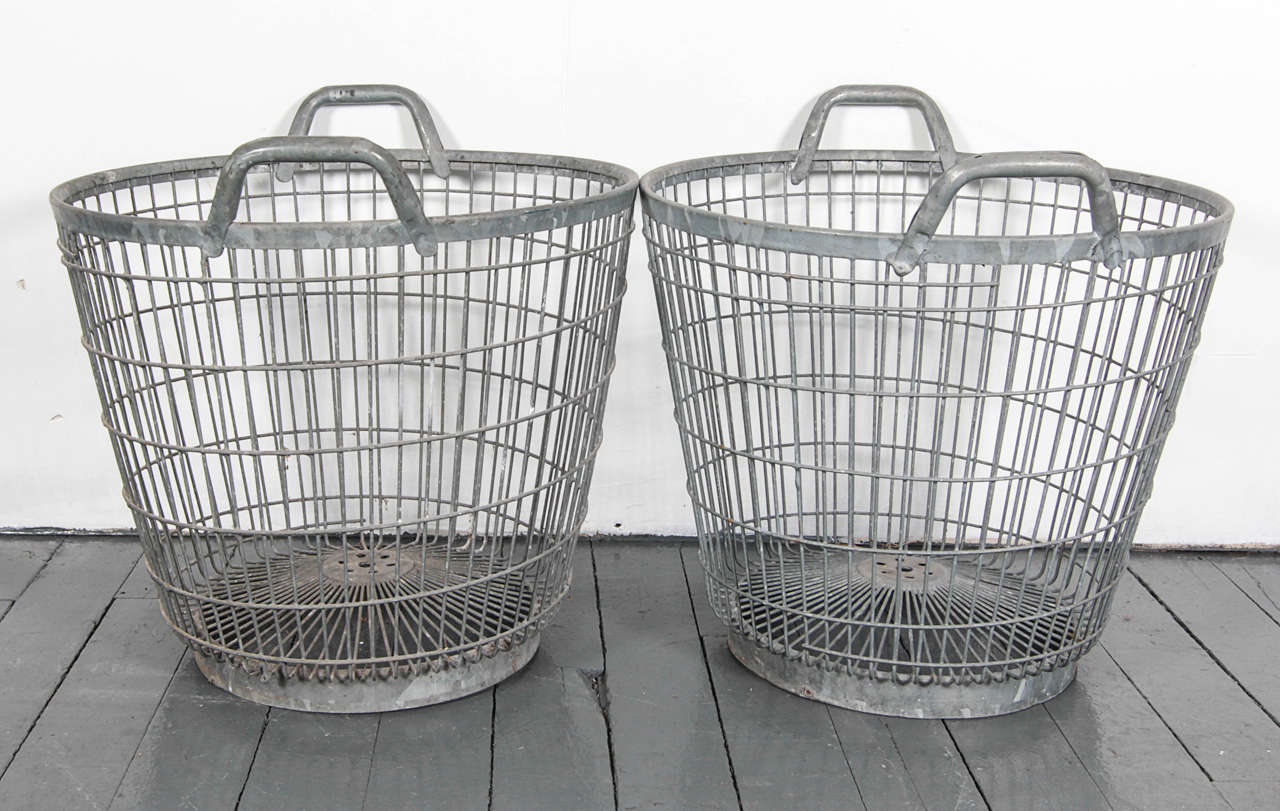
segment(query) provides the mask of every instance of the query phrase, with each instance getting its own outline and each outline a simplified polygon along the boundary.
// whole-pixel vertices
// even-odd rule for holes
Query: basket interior
[[[534,156],[523,156],[528,162],[460,158],[453,152],[449,178],[436,177],[425,159],[401,158],[401,166],[420,196],[427,217],[443,217],[496,212],[581,200],[625,185],[626,179],[565,160],[538,161]],[[396,219],[395,210],[379,175],[361,163],[329,163],[303,166],[287,182],[276,179],[272,163],[252,168],[247,177],[236,222],[264,223],[341,222]],[[68,203],[93,211],[162,220],[202,221],[207,218],[217,182],[221,158],[216,163],[192,170],[186,162],[142,167],[135,175],[86,187],[68,199]]]
[[[937,162],[872,159],[815,160],[809,177],[795,185],[787,177],[788,163],[782,160],[742,163],[676,173],[661,180],[655,190],[663,199],[724,215],[787,225],[871,233],[903,233],[942,167]],[[1084,233],[1092,230],[1088,194],[1080,181],[1073,178],[990,178],[969,183],[956,196],[936,233],[960,236],[1017,236]],[[1173,191],[1131,182],[1112,182],[1123,232],[1195,225],[1219,214],[1212,204]]]

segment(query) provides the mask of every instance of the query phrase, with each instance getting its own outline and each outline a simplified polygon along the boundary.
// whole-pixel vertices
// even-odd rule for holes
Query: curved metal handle
[[[399,104],[407,109],[416,128],[434,174],[442,178],[449,177],[450,168],[446,153],[426,104],[418,94],[402,86],[385,84],[325,86],[313,92],[299,105],[289,130],[290,135],[299,136],[308,134],[317,112],[321,107],[344,105]],[[296,167],[291,164],[283,164],[277,167],[276,176],[282,181],[290,180]]]
[[[794,184],[802,182],[809,174],[829,112],[834,106],[889,106],[913,108],[922,112],[936,152],[944,169],[950,168],[956,161],[956,152],[952,138],[941,111],[933,100],[920,90],[911,87],[895,85],[847,85],[834,88],[823,94],[814,105],[806,122],[796,155],[789,168],[790,181]]]
[[[1006,152],[969,156],[946,171],[934,182],[911,221],[901,244],[888,260],[899,276],[905,275],[921,263],[921,258],[955,195],[967,184],[978,179],[997,177],[1075,177],[1085,182],[1088,190],[1093,230],[1099,241],[1095,251],[1108,268],[1117,268],[1126,259],[1119,237],[1119,220],[1109,176],[1104,167],[1084,155],[1066,152]]]
[[[208,218],[204,224],[202,249],[207,257],[216,257],[223,252],[227,232],[238,210],[247,171],[255,165],[285,161],[306,162],[351,162],[366,164],[380,175],[397,213],[418,252],[425,256],[434,255],[436,248],[434,230],[425,215],[418,194],[397,160],[389,151],[364,138],[325,136],[280,136],[253,140],[239,147],[227,158],[219,175]]]

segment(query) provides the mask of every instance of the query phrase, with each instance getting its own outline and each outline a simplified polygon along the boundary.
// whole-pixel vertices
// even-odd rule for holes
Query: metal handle
[[[321,107],[343,105],[398,104],[407,109],[413,121],[433,171],[438,177],[447,178],[451,172],[446,153],[426,104],[418,94],[402,86],[381,84],[359,85],[337,85],[323,87],[313,92],[299,105],[289,130],[290,135],[299,136],[308,134],[317,112]],[[290,180],[296,167],[290,163],[277,166],[276,176],[282,181]]]
[[[285,161],[304,162],[349,162],[366,164],[380,175],[397,213],[418,252],[425,256],[434,255],[436,248],[434,231],[423,210],[417,192],[395,157],[387,150],[364,138],[325,136],[280,136],[258,139],[242,145],[228,157],[220,172],[208,217],[203,227],[203,251],[207,257],[216,257],[223,252],[227,232],[238,210],[247,171],[255,165]]]
[[[789,168],[790,181],[794,184],[802,182],[809,174],[829,112],[834,106],[889,106],[914,108],[922,113],[936,152],[944,169],[950,168],[956,161],[956,152],[952,138],[941,111],[933,100],[920,90],[911,87],[894,85],[848,85],[836,87],[824,93],[815,104],[807,119],[796,155]]]
[[[946,171],[934,182],[911,221],[901,244],[888,260],[898,275],[905,275],[921,263],[921,258],[955,195],[967,184],[978,179],[997,177],[1075,177],[1084,181],[1088,189],[1093,230],[1099,241],[1095,251],[1108,268],[1116,268],[1125,258],[1119,235],[1119,220],[1109,177],[1104,167],[1084,155],[1065,152],[1006,152],[967,157]]]

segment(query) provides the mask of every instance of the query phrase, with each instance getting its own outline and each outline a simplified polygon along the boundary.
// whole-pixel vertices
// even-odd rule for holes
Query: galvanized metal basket
[[[530,154],[444,151],[422,99],[394,86],[346,86],[318,90],[300,107],[290,136],[252,141],[228,156],[150,164],[79,178],[55,188],[51,200],[107,427],[165,616],[213,683],[261,703],[313,711],[373,711],[430,704],[477,691],[518,670],[535,653],[539,631],[566,592],[574,543],[583,518],[611,369],[637,177],[624,167],[587,160]],[[410,109],[425,149],[391,152],[363,139],[305,136],[318,107],[386,102]]]
[[[710,600],[730,630],[730,648],[746,666],[787,690],[858,710],[915,717],[985,716],[1030,706],[1062,691],[1104,624],[1192,356],[1232,215],[1228,200],[1192,185],[1103,167],[1074,153],[957,154],[938,106],[917,89],[889,86],[846,86],[823,95],[810,114],[798,151],[727,156],[676,163],[645,174],[641,189],[651,267]],[[827,113],[837,104],[908,106],[922,111],[936,148],[931,151],[816,151]]]

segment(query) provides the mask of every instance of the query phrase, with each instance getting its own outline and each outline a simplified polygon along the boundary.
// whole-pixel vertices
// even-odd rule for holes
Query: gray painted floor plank
[[[381,716],[364,808],[370,809],[394,809],[416,807],[458,809],[485,809],[488,805],[493,704],[493,688],[477,694],[436,706],[388,713]]]
[[[1171,615],[1130,575],[1119,584],[1108,625],[1101,638],[1105,649],[1213,780],[1246,779],[1262,774],[1280,773],[1280,729],[1177,623]]]
[[[705,571],[700,561],[697,544],[684,544],[680,548],[693,603],[695,617],[699,631],[703,637],[712,637],[727,638],[728,628],[716,615],[710,604],[707,589]]]
[[[560,666],[540,653],[522,672],[496,687],[492,809],[515,809],[605,808],[614,805],[607,731],[604,716],[588,675],[577,669]]]
[[[830,713],[865,802],[872,808],[981,809],[987,808],[943,722],[881,717],[832,707]]]
[[[992,809],[1108,809],[1107,801],[1048,713],[1042,705],[1001,717],[945,722],[986,798]]]
[[[573,561],[573,572],[570,587],[556,615],[547,627],[542,630],[538,656],[545,656],[560,666],[596,671],[603,670],[603,656],[591,544],[585,539],[577,544]]]
[[[154,583],[149,575],[144,557],[140,557],[137,563],[116,594],[116,598],[156,599],[157,596]]]
[[[59,541],[54,539],[44,540],[16,540],[0,539],[0,600],[15,600],[45,564],[57,548]]]
[[[595,557],[605,637],[610,716],[612,723],[619,808],[653,808],[656,804],[685,808],[738,808],[712,689],[694,620],[679,547],[665,544],[634,545],[596,544]]]
[[[700,631],[704,634],[718,693],[722,693],[717,662],[732,664],[743,678],[782,697],[780,706],[794,708],[810,705],[820,708],[829,718],[815,723],[818,730],[800,733],[820,739],[827,724],[835,726],[837,746],[843,741],[845,765],[852,771],[858,791],[846,799],[845,807],[856,807],[859,793],[872,808],[899,807],[950,809],[985,808],[980,796],[942,722],[890,719],[847,711],[807,701],[772,687],[734,661],[725,647],[726,628],[711,608],[706,593],[704,572],[695,545],[685,544],[681,548]],[[730,731],[730,715],[738,716],[733,702],[721,695],[720,705],[744,802],[748,804],[746,767],[740,763],[736,735]],[[777,763],[762,766],[775,775],[791,767],[786,752],[780,752]],[[755,713],[746,713],[742,721],[746,728],[754,721]],[[809,790],[783,787],[783,792]],[[828,775],[826,784],[839,783]]]
[[[377,714],[347,715],[296,712],[276,708],[271,711],[246,783],[239,808],[244,810],[269,809],[359,808],[363,801],[371,767],[379,720]]]
[[[1280,625],[1237,587],[1235,583],[1217,567],[1187,555],[1166,555],[1158,556],[1134,555],[1131,566],[1134,571],[1214,655],[1241,685],[1276,718],[1280,718],[1280,670],[1277,666],[1277,654],[1280,650]]]
[[[156,605],[137,601],[119,601],[111,606],[0,782],[0,808],[107,808],[186,649],[169,629]]]
[[[1044,706],[1114,808],[1212,809],[1224,806],[1207,777],[1105,650],[1096,648],[1081,660],[1076,681],[1061,695]]]
[[[1225,781],[1215,783],[1216,788],[1234,811],[1273,811],[1280,806],[1280,781]]]
[[[713,638],[706,640],[707,652],[729,749],[745,809],[803,808],[810,809],[845,809],[865,807],[825,705],[794,696],[758,678],[734,659],[723,639]]]
[[[241,700],[211,685],[199,671],[188,653],[179,667],[159,706],[117,791],[111,807],[125,809],[140,808],[221,809],[234,807],[246,779],[267,717],[267,708]]]
[[[1254,808],[1280,808],[1280,729],[1154,598],[1131,577],[1121,586],[1102,647],[1084,658],[1077,683],[1053,703],[999,719],[942,724],[866,716],[799,699],[760,680],[736,663],[723,645],[724,626],[710,613],[694,546],[608,542],[595,545],[601,603],[598,611],[589,543],[579,547],[572,590],[528,669],[492,691],[435,707],[381,716],[306,715],[266,709],[231,697],[206,683],[183,654],[159,614],[135,543],[70,541],[43,562],[59,541],[0,541],[0,691],[0,743],[26,740],[0,781],[0,807],[101,807],[114,794],[114,808],[233,807],[242,790],[244,808],[343,806],[486,808],[493,774],[492,808],[612,807],[608,732],[592,677],[604,667],[622,808],[737,806],[722,728],[746,807],[913,807],[983,807],[952,733],[993,807]],[[1273,660],[1280,619],[1280,556],[1186,558],[1135,555],[1135,568],[1195,635],[1260,698],[1271,693],[1263,662]],[[1183,744],[1217,781],[1209,784]]]
[[[1276,622],[1280,622],[1280,555],[1249,555],[1213,557],[1206,562],[1211,563],[1230,578],[1256,605]]]
[[[0,739],[0,765],[9,762],[106,610],[114,593],[140,554],[136,546],[116,543],[63,543],[0,621]]]
[[[606,808],[614,804],[607,724],[595,689],[603,664],[591,548],[583,542],[576,551],[570,589],[552,623],[543,630],[539,653],[523,671],[497,686],[495,693],[492,809]]]

